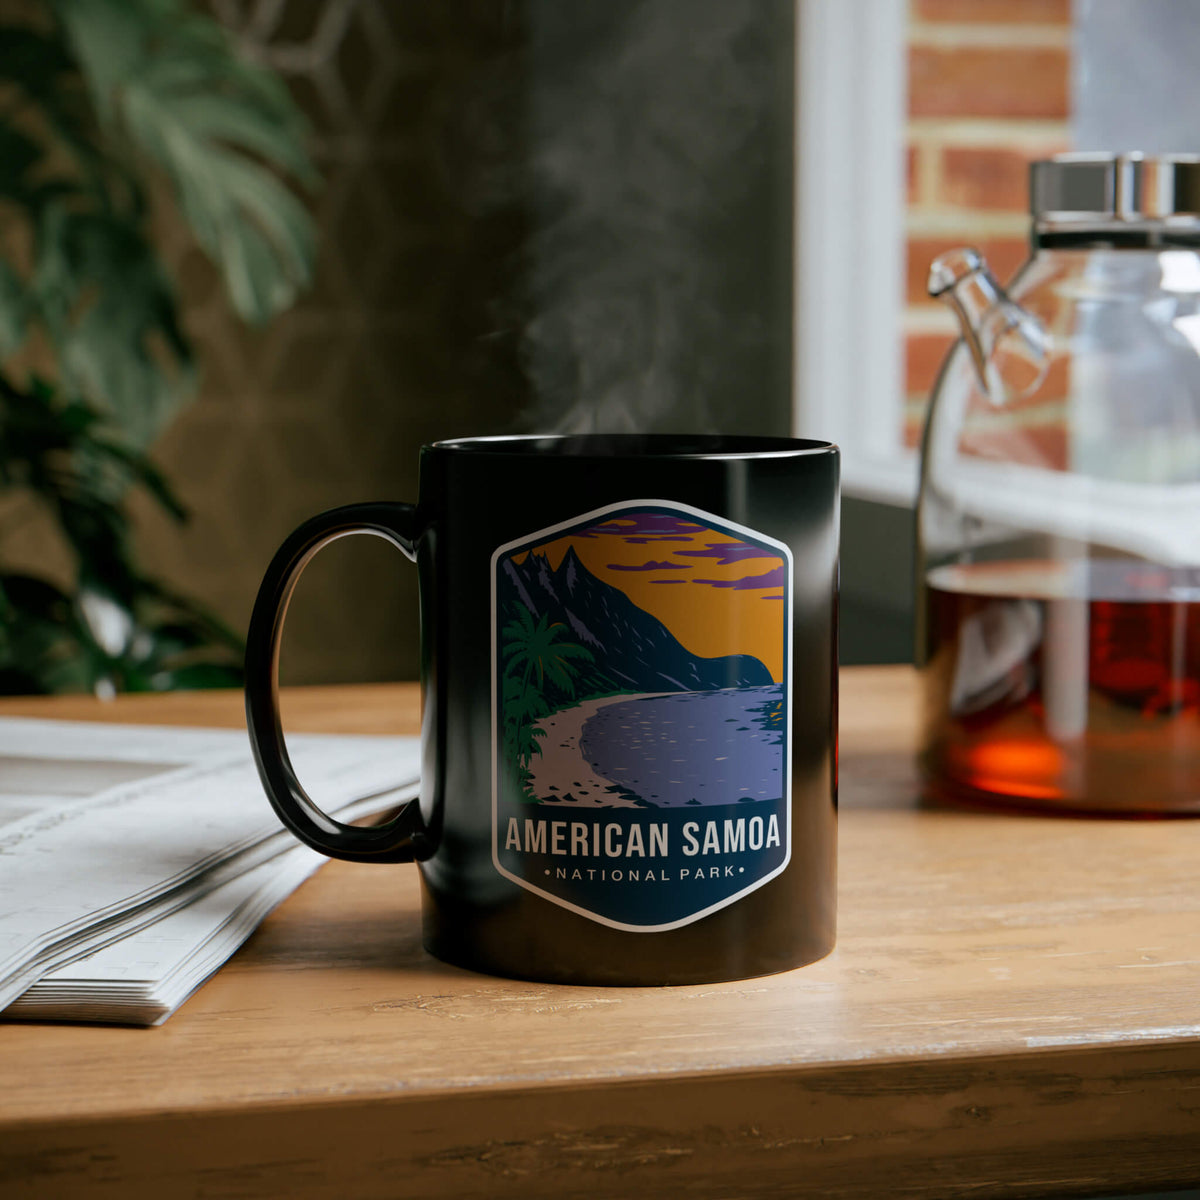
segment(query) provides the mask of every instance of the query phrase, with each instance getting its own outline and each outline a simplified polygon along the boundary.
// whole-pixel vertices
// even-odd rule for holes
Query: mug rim
[[[423,450],[476,455],[508,455],[530,458],[561,457],[607,459],[623,457],[678,459],[738,460],[807,457],[840,453],[837,444],[825,440],[764,435],[720,434],[629,433],[531,434],[490,435],[440,440],[425,446]]]

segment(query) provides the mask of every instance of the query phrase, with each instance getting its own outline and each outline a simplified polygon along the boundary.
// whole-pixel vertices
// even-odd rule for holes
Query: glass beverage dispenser
[[[953,250],[933,263],[928,290],[953,308],[962,328],[936,383],[924,435],[918,519],[918,661],[924,684],[923,768],[930,793],[945,800],[1084,812],[1200,813],[1200,158],[1065,154],[1031,169],[1032,254],[1006,292],[973,249]]]

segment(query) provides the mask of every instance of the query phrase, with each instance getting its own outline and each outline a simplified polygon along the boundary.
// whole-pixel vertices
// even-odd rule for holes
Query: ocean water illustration
[[[503,873],[597,919],[633,928],[661,927],[664,914],[677,923],[758,885],[785,864],[791,837],[787,813],[790,561],[786,547],[680,507],[645,503],[589,515],[498,551],[494,561],[496,784],[494,839],[496,863]],[[687,899],[665,899],[670,879],[692,881]],[[700,888],[693,857],[709,857]],[[613,858],[661,861],[613,868]]]

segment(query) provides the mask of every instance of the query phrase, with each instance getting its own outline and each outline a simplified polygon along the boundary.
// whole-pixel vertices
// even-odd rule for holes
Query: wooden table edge
[[[120,1179],[120,1190],[95,1189],[98,1196],[209,1195],[544,1197],[626,1196],[631,1186],[652,1195],[730,1196],[728,1181],[740,1179],[738,1195],[792,1197],[800,1179],[812,1195],[874,1197],[886,1178],[892,1194],[996,1196],[1078,1194],[1089,1178],[1099,1191],[1182,1187],[1200,1179],[1200,1143],[1181,1130],[1178,1091],[1200,1089],[1200,1042],[1165,1042],[1147,1045],[1034,1050],[1023,1056],[983,1056],[718,1071],[480,1087],[409,1090],[253,1102],[230,1107],[8,1123],[0,1127],[0,1180],[5,1165],[54,1158],[47,1188],[28,1195],[60,1196],[65,1178]],[[1045,1104],[1025,1105],[1025,1096],[1070,1091],[1071,1102],[1060,1123],[1048,1121]],[[245,1192],[247,1173],[272,1181],[270,1192]],[[181,1190],[197,1177],[206,1181],[203,1194]],[[339,1165],[329,1177],[330,1152]]]

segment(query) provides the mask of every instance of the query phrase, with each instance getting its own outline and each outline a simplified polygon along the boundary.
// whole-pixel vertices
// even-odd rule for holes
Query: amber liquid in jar
[[[1159,567],[1117,558],[1067,561],[1023,560],[937,567],[926,575],[925,723],[922,759],[930,795],[945,801],[1097,812],[1200,813],[1200,569]]]

